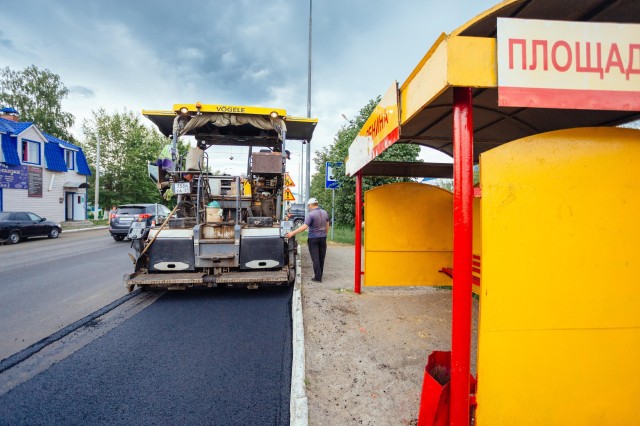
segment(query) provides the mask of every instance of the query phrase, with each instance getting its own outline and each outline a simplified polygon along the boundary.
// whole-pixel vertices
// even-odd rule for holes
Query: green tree
[[[139,116],[130,111],[125,111],[121,113],[107,114],[103,108],[93,112],[92,118],[83,121],[82,128],[85,138],[81,144],[86,154],[92,172],[95,177],[96,151],[96,135],[100,136],[100,204],[107,209],[112,205],[127,203],[162,203],[159,191],[153,181],[148,177],[147,164],[156,160],[163,147],[169,140],[158,132],[147,127],[142,124]],[[94,202],[94,191],[89,191],[89,201]]]
[[[356,117],[338,131],[331,145],[316,153],[315,164],[316,172],[311,179],[311,196],[317,198],[324,209],[330,212],[332,205],[332,197],[331,190],[325,190],[325,161],[336,162],[344,161],[347,156],[349,147],[380,100],[380,96],[369,101],[360,111]],[[355,179],[344,175],[344,173],[337,173],[341,186],[335,192],[335,221],[337,225],[353,226],[355,210]],[[391,161],[414,162],[419,161],[418,156],[420,152],[420,147],[416,145],[399,144],[393,145],[376,159],[380,161]],[[363,182],[363,191],[389,183],[411,181],[407,178],[364,177]]]
[[[75,119],[73,115],[62,110],[61,102],[68,96],[69,91],[58,76],[47,69],[39,70],[34,64],[22,70],[18,71],[12,70],[8,67],[0,68],[0,104],[15,108],[20,115],[20,120],[34,122],[40,130],[65,140],[74,141],[69,130],[73,125]]]

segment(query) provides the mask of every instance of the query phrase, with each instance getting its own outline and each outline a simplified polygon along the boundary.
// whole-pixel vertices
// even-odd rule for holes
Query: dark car
[[[50,238],[57,238],[60,234],[62,229],[60,224],[46,219],[30,212],[0,212],[0,240],[7,241],[12,244],[16,244],[23,239],[39,236],[46,236]]]
[[[287,211],[287,220],[294,221],[294,227],[297,228],[301,226],[304,222],[305,218],[305,205],[300,203],[296,203],[291,205]]]
[[[140,222],[145,222],[147,229],[156,224],[162,223],[170,214],[170,210],[165,206],[161,204],[127,204],[117,207],[115,213],[110,213],[109,228],[111,235],[116,241],[123,241],[127,236],[131,223],[135,221]]]

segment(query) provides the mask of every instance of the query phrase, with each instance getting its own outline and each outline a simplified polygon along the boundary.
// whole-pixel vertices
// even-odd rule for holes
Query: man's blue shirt
[[[305,219],[305,224],[309,227],[308,232],[308,238],[327,238],[326,226],[328,221],[329,221],[327,212],[320,208],[315,208],[317,209],[310,210]]]

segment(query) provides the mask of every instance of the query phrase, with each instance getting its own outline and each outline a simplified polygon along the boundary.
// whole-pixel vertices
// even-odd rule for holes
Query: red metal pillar
[[[362,207],[363,202],[362,197],[362,175],[359,173],[356,174],[355,209],[355,269],[354,294],[361,294],[361,258],[362,226]]]
[[[470,362],[471,329],[472,313],[472,213],[473,191],[473,125],[471,88],[454,88],[453,123],[454,171],[454,222],[453,267],[454,271],[452,297],[452,340],[451,365],[450,426],[469,426]]]

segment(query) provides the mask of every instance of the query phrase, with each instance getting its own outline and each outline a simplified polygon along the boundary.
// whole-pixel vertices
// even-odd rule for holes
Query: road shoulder
[[[428,287],[400,287],[364,288],[361,295],[353,294],[353,246],[329,246],[323,280],[320,284],[311,282],[311,264],[307,248],[303,246],[303,280],[302,289],[304,316],[306,360],[306,381],[309,416],[309,424],[355,424],[374,425],[385,424],[416,425],[426,357],[434,350],[450,350],[451,292],[447,289],[439,289]],[[477,320],[477,302],[474,301],[474,330]],[[475,347],[472,360],[475,365]]]

